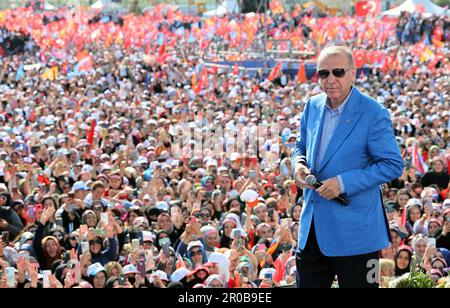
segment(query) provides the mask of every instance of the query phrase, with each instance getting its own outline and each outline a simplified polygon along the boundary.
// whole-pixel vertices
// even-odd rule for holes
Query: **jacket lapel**
[[[358,89],[354,88],[350,98],[339,120],[339,122],[322,159],[317,167],[316,173],[319,173],[340,147],[344,141],[348,136],[353,129],[356,124],[359,120],[362,114],[360,111],[360,107],[359,102],[361,95]]]
[[[311,160],[309,164],[312,173],[316,173],[315,170],[319,167],[317,166],[316,165],[316,159],[318,148],[322,134],[323,128],[323,124],[325,113],[326,96],[324,94],[324,98],[321,101],[319,109],[319,114],[320,116],[313,124],[315,128],[312,137],[314,141],[312,145],[312,151]]]

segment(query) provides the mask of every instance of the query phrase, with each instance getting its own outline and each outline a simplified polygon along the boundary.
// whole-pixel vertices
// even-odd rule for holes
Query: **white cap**
[[[203,250],[204,246],[201,241],[193,241],[189,243],[187,249],[187,251],[190,251],[192,248],[197,247],[201,247]]]
[[[158,270],[154,272],[154,275],[156,275],[161,279],[159,280],[163,280],[168,281],[169,280],[166,273],[160,270]],[[149,283],[153,283],[154,279],[153,275],[152,277],[151,275]]]
[[[223,172],[228,171],[228,168],[223,166],[222,166],[218,168],[217,171],[219,173]]]
[[[232,153],[230,157],[230,161],[237,161],[235,160],[239,159],[240,156],[239,153],[233,152],[235,153]]]
[[[131,264],[127,264],[129,265],[124,266],[123,270],[123,274],[127,275],[128,274],[135,274],[139,273],[135,265]]]
[[[447,199],[443,201],[443,207],[446,208],[450,208],[450,199]]]
[[[147,164],[148,164],[148,162],[147,158],[143,157],[139,157],[136,162],[136,165]]]
[[[93,264],[88,267],[87,272],[88,276],[94,276],[98,274],[99,272],[104,271],[106,272],[105,268],[99,263],[98,262]]]
[[[71,191],[74,192],[81,190],[85,191],[89,191],[91,189],[82,181],[78,181],[73,184],[72,189]]]
[[[218,164],[216,160],[208,160],[207,165],[206,163],[206,167],[216,166],[217,168]]]
[[[160,201],[156,203],[155,207],[160,210],[164,211],[168,211],[169,209],[169,204],[168,206],[167,202],[164,201]]]
[[[87,164],[88,165],[84,165],[82,168],[81,173],[92,173],[94,169],[93,168],[91,165]]]
[[[184,267],[182,267],[176,270],[176,271],[172,273],[171,277],[171,281],[175,282],[179,282],[180,281],[188,275],[189,271],[189,270]]]
[[[143,237],[143,242],[154,242],[154,237],[152,232],[148,231],[142,231]]]
[[[407,203],[407,207],[414,205],[416,205],[422,207],[422,203],[420,199],[414,198],[410,198],[412,199],[409,199]]]

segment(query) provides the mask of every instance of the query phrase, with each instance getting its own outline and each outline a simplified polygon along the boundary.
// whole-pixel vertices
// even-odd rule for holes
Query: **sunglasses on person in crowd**
[[[94,206],[93,209],[95,211],[102,211],[103,209],[104,208],[100,205],[96,206]]]
[[[203,255],[203,252],[200,250],[196,250],[194,251],[195,250],[191,251],[191,256],[202,255]]]
[[[91,240],[89,241],[89,245],[99,244],[100,245],[102,244],[102,240],[100,239],[94,239],[96,240]]]
[[[201,213],[197,214],[197,217],[200,218],[210,218],[211,216],[210,214],[206,213]]]
[[[318,75],[319,79],[327,79],[330,75],[331,72],[336,78],[340,78],[344,77],[348,69],[340,68],[336,68],[331,70],[329,70],[323,69],[318,71]]]

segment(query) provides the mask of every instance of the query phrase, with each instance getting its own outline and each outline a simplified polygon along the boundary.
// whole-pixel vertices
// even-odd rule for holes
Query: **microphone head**
[[[307,177],[306,175],[305,181],[308,185],[313,186],[315,185],[317,181],[314,175],[308,175]]]

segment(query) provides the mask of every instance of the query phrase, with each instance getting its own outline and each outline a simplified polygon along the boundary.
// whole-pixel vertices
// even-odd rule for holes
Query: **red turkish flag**
[[[356,16],[362,17],[369,16],[376,16],[380,14],[381,10],[381,4],[380,0],[370,0],[368,1],[361,1],[356,3],[355,8],[355,12]]]
[[[366,51],[364,50],[357,50],[353,52],[354,58],[354,60],[356,68],[361,68],[365,65],[367,60],[366,59]]]
[[[267,79],[272,82],[273,82],[273,81],[278,75],[282,68],[282,64],[280,61],[271,72],[268,76]]]
[[[90,145],[90,150],[92,150],[94,145],[94,136],[95,132],[96,122],[94,119],[91,124],[91,128],[89,133],[87,137],[87,140]]]

